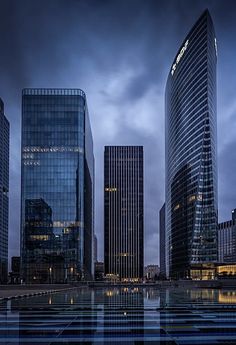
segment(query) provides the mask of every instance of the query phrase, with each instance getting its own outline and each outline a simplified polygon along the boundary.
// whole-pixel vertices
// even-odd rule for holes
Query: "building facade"
[[[95,262],[95,266],[94,279],[97,281],[102,281],[104,278],[104,263],[102,262],[97,261]]]
[[[145,266],[144,275],[146,279],[147,280],[151,281],[155,281],[159,278],[160,272],[160,267],[158,265],[154,265],[153,264]]]
[[[104,227],[105,241],[104,245],[105,251],[105,276],[124,281],[140,281],[143,277],[143,241],[144,237],[143,230],[144,226],[143,221],[143,146],[106,146],[104,153]]]
[[[20,256],[13,256],[11,259],[11,272],[9,272],[9,280],[11,284],[20,284],[20,266],[21,260]]]
[[[8,223],[9,201],[9,195],[8,197],[9,189],[9,135],[10,129],[9,123],[7,119],[4,114],[4,103],[0,98],[0,283],[7,283],[8,267]]]
[[[183,42],[175,58],[169,73],[166,88],[166,238],[167,250],[166,257],[167,275],[174,278],[184,278],[191,275],[191,269],[206,266],[217,262],[217,229],[218,225],[217,178],[217,142],[216,96],[216,74],[217,50],[215,34],[212,19],[207,9],[197,21]]]
[[[85,93],[78,89],[24,89],[22,97],[22,173],[21,196],[21,243],[22,277],[26,282],[45,283],[58,283],[88,279],[92,279],[94,267],[93,263],[94,211],[94,164],[92,136],[88,113]]]
[[[159,250],[160,268],[160,278],[166,278],[166,245],[165,226],[165,204],[164,204],[161,209],[159,213]]]
[[[97,248],[98,245],[97,242],[97,237],[94,233],[94,262],[95,264],[98,260],[97,251],[98,246]]]
[[[220,223],[219,222],[218,231],[218,260],[220,264],[229,263],[236,263],[236,227],[235,210],[236,209],[232,210],[232,220]]]

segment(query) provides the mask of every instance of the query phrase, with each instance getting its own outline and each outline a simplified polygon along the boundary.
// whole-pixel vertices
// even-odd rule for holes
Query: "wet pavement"
[[[136,345],[147,344],[151,345],[162,344],[172,345],[177,344],[236,344],[236,290],[198,289],[190,288],[186,289],[170,288],[163,289],[130,287],[114,288],[81,288],[39,296],[8,300],[0,302],[0,343],[9,344],[88,344],[132,344]]]

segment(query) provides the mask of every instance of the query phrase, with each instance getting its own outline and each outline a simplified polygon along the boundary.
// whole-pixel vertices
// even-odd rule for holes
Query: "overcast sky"
[[[219,222],[231,218],[231,209],[236,207],[236,22],[236,1],[224,0],[205,1],[201,0],[116,0],[0,0],[0,35],[1,39],[0,68],[0,96],[5,104],[5,112],[11,124],[10,169],[10,193],[9,256],[19,254],[20,214],[20,163],[21,89],[27,87],[44,87],[81,88],[86,92],[93,134],[96,165],[96,214],[95,231],[98,237],[98,249],[99,259],[103,259],[103,157],[104,145],[144,145],[145,158],[145,264],[159,263],[159,228],[159,211],[164,201],[164,95],[167,76],[175,55],[186,35],[202,12],[208,7],[213,19],[218,43],[218,121]]]

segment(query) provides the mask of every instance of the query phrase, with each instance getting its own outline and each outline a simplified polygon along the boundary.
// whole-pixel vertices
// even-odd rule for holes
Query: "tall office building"
[[[219,263],[236,263],[236,216],[235,218],[236,209],[232,210],[232,220],[227,221],[220,223],[219,222],[218,231],[218,259]]]
[[[165,226],[165,202],[159,212],[159,239],[160,237],[159,244],[160,244],[159,249],[160,267],[160,275],[162,279],[165,278],[166,278],[166,245]]]
[[[143,146],[106,146],[104,154],[104,226],[105,242],[104,246],[105,250],[105,276],[124,281],[137,281],[143,278],[143,182]]]
[[[78,89],[24,89],[22,99],[22,163],[21,220],[21,246],[22,274],[25,282],[51,283],[75,281],[85,279],[92,279],[94,267],[93,261],[94,213],[94,164],[92,136],[88,114],[85,92]]]
[[[217,185],[216,110],[216,74],[217,52],[216,40],[212,20],[207,9],[199,18],[182,43],[170,69],[166,87],[166,207],[167,273],[170,277],[183,278],[191,275],[191,270],[195,270],[194,276],[203,269],[208,268],[217,261]]]
[[[9,200],[8,196],[9,184],[9,123],[7,119],[4,114],[4,103],[0,98],[0,283],[7,283],[8,263],[8,222]]]

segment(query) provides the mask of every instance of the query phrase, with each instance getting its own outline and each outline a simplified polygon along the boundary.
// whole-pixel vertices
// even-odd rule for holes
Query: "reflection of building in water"
[[[1,334],[1,343],[5,344],[9,344],[11,343],[10,339],[15,338],[16,338],[16,341],[14,341],[14,345],[17,345],[21,343],[18,341],[19,333],[19,312],[16,310],[15,312],[11,307],[13,300],[9,300],[7,301],[1,301],[0,310],[0,314]],[[14,321],[14,327],[11,327],[12,323],[13,319]],[[3,338],[7,339],[5,340],[5,342]]]
[[[218,299],[219,303],[230,304],[236,304],[236,291],[228,291],[218,290]]]
[[[156,288],[147,288],[149,287],[145,288],[144,293],[146,299],[149,300],[159,300],[160,296],[160,290]]]
[[[187,289],[186,291],[186,295],[189,296],[190,300],[190,302],[196,302],[201,301],[199,302],[205,301],[212,302],[217,300],[217,296],[218,292],[216,289]]]
[[[19,317],[14,324],[14,328],[18,326],[19,330],[16,336],[19,340],[18,344],[26,344],[25,339],[27,338],[30,344],[35,344],[39,338],[44,337],[42,344],[49,345],[56,343],[60,336],[64,345],[70,345],[71,343],[91,345],[94,344],[94,336],[97,326],[98,321],[96,308],[94,302],[94,291],[87,288],[81,288],[77,290],[68,290],[62,293],[50,294],[39,296],[12,300],[11,311],[13,315],[18,311]],[[8,326],[11,335],[14,332]],[[70,341],[74,336],[76,340]],[[8,319],[12,322],[12,319]]]
[[[68,300],[71,306],[72,311],[74,307],[74,312],[73,317],[69,323],[70,327],[69,326],[67,330],[66,327],[61,334],[63,336],[68,337],[68,345],[71,344],[71,336],[77,335],[81,338],[83,338],[83,341],[77,343],[82,343],[88,345],[94,344],[94,339],[96,332],[97,325],[99,320],[97,314],[97,309],[95,303],[95,294],[94,290],[86,288],[80,288],[77,293],[73,292],[68,295]],[[72,332],[69,328],[73,327],[75,328]]]
[[[169,307],[171,303],[171,291],[168,289],[161,289],[160,292],[160,301],[159,320],[160,320],[159,324],[159,328],[160,336],[161,334],[163,340],[159,343],[162,345],[172,345],[175,343],[171,340],[172,341],[165,340],[165,336],[169,337],[168,331],[170,327],[170,323],[171,315],[167,310],[166,312],[166,307]]]
[[[107,343],[110,344],[118,344],[125,343],[122,338],[130,337],[129,345],[139,344],[143,344],[143,340],[144,330],[143,331],[144,323],[144,297],[143,290],[136,287],[132,288],[125,287],[123,288],[115,289],[109,288],[104,291],[104,337],[114,337],[114,341]],[[132,337],[136,336],[140,337],[140,342],[132,341]]]
[[[93,217],[94,187],[94,164],[92,136],[87,107],[86,97],[83,91],[76,89],[24,89],[22,100],[22,155],[21,242],[22,272],[26,282],[47,282],[58,283],[92,278],[94,266],[93,259],[93,231],[94,221]],[[37,200],[39,204],[34,206],[29,204]]]

